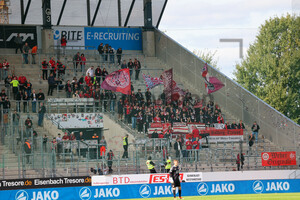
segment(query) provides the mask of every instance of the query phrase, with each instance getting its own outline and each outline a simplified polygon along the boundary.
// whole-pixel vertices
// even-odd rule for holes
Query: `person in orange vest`
[[[37,53],[37,46],[34,46],[31,50],[32,60],[32,64],[36,64],[35,57]]]
[[[24,144],[24,150],[26,154],[26,159],[28,165],[30,162],[31,147],[31,145],[29,141],[29,139],[26,139],[25,143]]]

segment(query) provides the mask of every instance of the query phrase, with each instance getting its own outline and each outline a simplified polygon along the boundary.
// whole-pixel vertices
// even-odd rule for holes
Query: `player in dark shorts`
[[[173,160],[174,164],[171,168],[169,174],[170,172],[170,177],[171,177],[173,181],[172,182],[172,187],[174,198],[176,200],[176,187],[178,187],[179,193],[179,199],[184,199],[181,196],[181,183],[179,169],[179,165],[178,160]]]

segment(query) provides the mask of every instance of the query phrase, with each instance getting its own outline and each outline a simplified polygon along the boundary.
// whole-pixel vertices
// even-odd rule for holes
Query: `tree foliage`
[[[219,70],[221,69],[217,66],[218,61],[215,58],[215,54],[216,56],[217,51],[203,50],[195,50],[197,49],[193,50],[193,53],[200,58],[215,68]]]
[[[236,70],[234,74],[237,82],[282,113],[300,124],[300,16],[293,16],[288,14],[288,15],[281,17],[275,17],[268,20],[260,27],[259,32],[254,43],[248,49],[246,58],[239,64],[236,65]]]

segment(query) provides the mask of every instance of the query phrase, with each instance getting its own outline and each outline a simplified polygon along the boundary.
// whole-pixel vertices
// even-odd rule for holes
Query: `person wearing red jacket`
[[[200,133],[198,129],[194,126],[193,125],[193,129],[192,133],[193,137],[193,141],[197,140],[196,139],[196,138],[200,138]]]
[[[221,113],[219,113],[219,115],[217,119],[217,122],[220,123],[224,124],[224,118],[223,118]]]
[[[199,151],[198,151],[200,148],[200,144],[201,144],[198,137],[197,137],[195,141],[192,142],[193,148],[194,149],[196,150],[195,154],[196,152],[196,158],[198,161],[198,157]]]
[[[47,80],[48,76],[48,63],[45,58],[42,62],[42,70],[43,74],[42,77],[43,75],[43,80]]]
[[[5,79],[8,75],[9,70],[9,66],[10,66],[6,59],[4,59],[4,61],[2,65],[3,73],[3,79]],[[1,80],[1,76],[0,78]]]
[[[20,84],[19,85],[20,90],[23,91],[24,90],[24,86],[27,80],[26,77],[21,74],[18,79]]]
[[[91,82],[91,76],[90,78],[89,73],[85,78],[86,85],[90,86]]]
[[[56,64],[56,63],[53,57],[52,57],[50,61],[49,60],[50,70],[50,75],[52,73],[55,78]]]

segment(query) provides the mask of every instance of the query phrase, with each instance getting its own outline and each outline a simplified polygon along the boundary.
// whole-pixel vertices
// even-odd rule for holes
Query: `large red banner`
[[[296,165],[296,152],[294,151],[290,151],[286,152],[262,152],[261,155],[262,162],[262,166],[281,166],[292,165]]]

